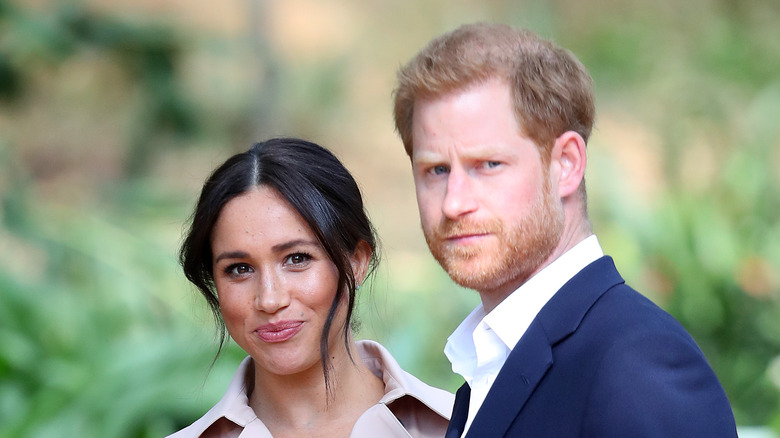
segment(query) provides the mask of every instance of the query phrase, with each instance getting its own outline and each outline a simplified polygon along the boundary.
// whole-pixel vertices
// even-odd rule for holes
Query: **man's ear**
[[[351,259],[351,263],[354,277],[357,285],[361,285],[365,279],[371,259],[372,251],[370,246],[365,240],[361,240],[353,253]]]
[[[558,197],[564,198],[569,196],[577,191],[584,178],[587,161],[586,146],[584,139],[577,133],[573,131],[568,131],[556,138],[552,151],[550,164],[552,173],[557,179]]]

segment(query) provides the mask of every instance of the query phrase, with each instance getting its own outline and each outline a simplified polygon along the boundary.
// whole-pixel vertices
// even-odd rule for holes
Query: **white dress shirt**
[[[487,315],[481,303],[469,314],[448,339],[444,352],[451,363],[453,372],[460,374],[471,387],[471,393],[467,421],[463,432],[465,436],[473,420],[510,353],[540,311],[553,295],[567,282],[589,264],[603,256],[603,252],[595,235],[591,235],[566,252],[527,281],[511,294]]]

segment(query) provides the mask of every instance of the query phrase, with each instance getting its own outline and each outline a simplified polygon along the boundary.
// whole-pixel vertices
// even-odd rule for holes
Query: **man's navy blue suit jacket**
[[[694,340],[674,318],[624,283],[610,257],[602,257],[589,265],[563,286],[542,309],[510,354],[477,414],[467,434],[467,438],[512,437],[544,438],[549,437],[737,437],[736,427],[730,404],[718,380]],[[460,437],[467,417],[470,387],[465,384],[458,390],[447,438]]]

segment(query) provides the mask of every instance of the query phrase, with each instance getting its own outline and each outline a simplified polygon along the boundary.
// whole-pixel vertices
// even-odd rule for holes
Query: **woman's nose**
[[[281,309],[287,307],[290,303],[290,296],[285,287],[283,282],[278,279],[274,274],[267,274],[262,275],[256,289],[254,304],[256,309],[266,313],[275,313]]]

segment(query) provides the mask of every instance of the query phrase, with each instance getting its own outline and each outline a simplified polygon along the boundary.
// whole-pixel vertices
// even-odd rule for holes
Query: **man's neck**
[[[592,234],[589,227],[585,221],[584,225],[574,227],[567,223],[556,246],[547,258],[529,275],[509,279],[496,288],[478,291],[482,302],[485,313],[489,313],[511,294],[530,279],[586,238]]]

